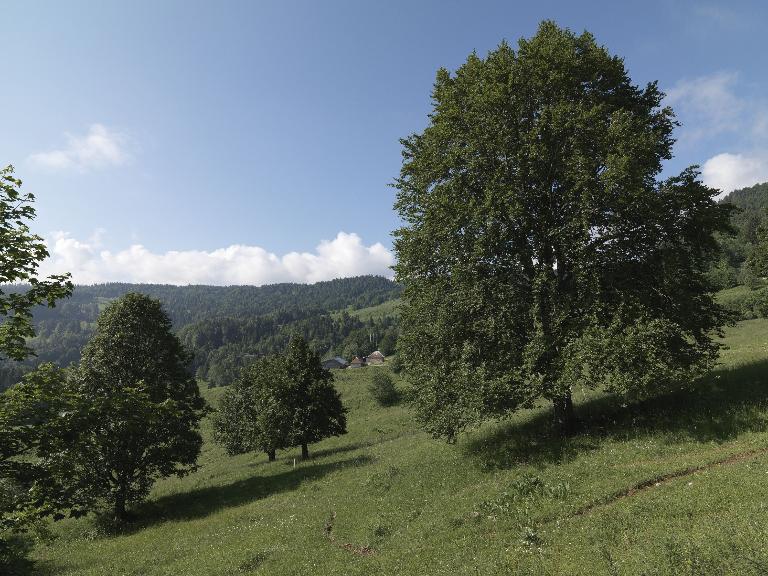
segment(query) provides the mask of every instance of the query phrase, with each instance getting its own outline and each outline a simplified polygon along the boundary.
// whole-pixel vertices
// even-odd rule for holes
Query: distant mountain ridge
[[[725,289],[744,284],[749,284],[751,280],[744,264],[751,253],[756,240],[757,229],[766,219],[766,210],[768,210],[768,182],[733,191],[723,198],[720,202],[729,203],[738,209],[731,215],[731,223],[735,232],[734,236],[720,236],[720,243],[723,250],[723,256],[713,266],[710,272],[710,277],[718,289]]]
[[[203,368],[202,377],[212,365],[208,358],[223,346],[228,346],[229,369],[219,379],[218,384],[226,383],[239,368],[239,362],[231,357],[259,355],[276,351],[283,347],[294,330],[313,341],[319,353],[340,345],[356,330],[364,329],[365,323],[348,315],[334,320],[329,318],[330,312],[374,306],[399,297],[402,286],[381,276],[359,276],[309,284],[286,283],[262,286],[185,286],[115,283],[76,287],[72,296],[51,309],[39,306],[34,312],[34,322],[37,336],[29,342],[38,356],[21,364],[0,359],[0,390],[15,383],[24,371],[41,362],[49,361],[64,366],[79,360],[81,348],[91,336],[98,314],[108,302],[129,292],[140,292],[160,300],[183,341],[197,353],[194,368]],[[17,286],[6,290],[23,290]]]
[[[768,182],[764,182],[748,187],[732,191],[724,197],[722,201],[731,203],[744,210],[759,210],[768,208]]]
[[[744,238],[754,243],[754,234],[757,228],[762,222],[766,220],[766,210],[768,210],[768,182],[759,184],[734,191],[727,195],[723,200],[736,206],[739,210],[733,215],[732,220],[733,225]]]

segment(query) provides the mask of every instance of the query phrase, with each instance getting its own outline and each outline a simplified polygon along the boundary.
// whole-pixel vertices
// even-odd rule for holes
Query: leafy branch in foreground
[[[36,276],[40,262],[50,255],[41,237],[30,232],[27,222],[35,218],[34,194],[20,192],[22,181],[14,176],[13,166],[8,166],[0,170],[0,320],[0,352],[15,360],[22,360],[33,353],[26,343],[26,339],[36,335],[32,326],[32,307],[43,304],[53,308],[56,300],[69,296],[73,289],[69,274],[53,275],[43,281]],[[26,283],[30,287],[22,292],[3,290],[1,285]]]

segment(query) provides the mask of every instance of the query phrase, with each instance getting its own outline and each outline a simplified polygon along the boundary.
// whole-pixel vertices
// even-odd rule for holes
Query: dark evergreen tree
[[[768,218],[767,216],[755,231],[755,242],[751,253],[747,263],[748,269],[756,280],[763,280],[768,278]]]
[[[381,370],[377,369],[372,374],[371,381],[368,388],[372,396],[380,406],[390,406],[395,404],[400,400],[400,395],[394,384],[391,376]]]

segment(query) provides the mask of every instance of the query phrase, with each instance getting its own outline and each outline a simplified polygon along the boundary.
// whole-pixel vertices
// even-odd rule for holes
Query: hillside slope
[[[506,424],[489,425],[452,446],[431,439],[417,429],[405,405],[379,409],[370,399],[365,385],[376,368],[338,373],[337,383],[349,411],[349,434],[312,446],[313,460],[294,465],[295,451],[280,453],[278,462],[269,464],[263,455],[226,456],[221,448],[206,441],[199,472],[185,478],[159,482],[135,527],[121,535],[107,535],[89,518],[54,525],[57,539],[34,550],[40,571],[60,575],[230,575],[235,574],[306,575],[649,574],[764,574],[768,565],[768,533],[764,528],[768,489],[768,319],[744,322],[728,330],[722,367],[689,392],[675,394],[636,406],[621,407],[597,395],[577,394],[579,416],[585,421],[583,432],[568,441],[539,439],[550,421],[547,409],[529,411]],[[214,405],[222,389],[204,391]]]

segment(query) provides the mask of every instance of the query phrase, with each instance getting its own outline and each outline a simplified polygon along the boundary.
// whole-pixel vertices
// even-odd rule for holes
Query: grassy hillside
[[[389,300],[380,304],[368,307],[357,309],[348,308],[346,310],[350,315],[358,318],[363,321],[367,321],[371,319],[379,320],[388,317],[399,318],[399,312],[400,298]]]
[[[522,414],[510,423],[489,425],[451,447],[418,431],[405,407],[378,408],[370,399],[365,385],[376,367],[339,373],[337,382],[349,410],[349,434],[314,445],[313,460],[294,465],[295,452],[284,452],[270,465],[262,455],[226,456],[218,446],[206,442],[200,471],[189,477],[158,482],[150,502],[139,511],[143,520],[123,535],[105,534],[91,518],[54,525],[55,541],[35,548],[39,571],[60,575],[126,575],[337,574],[341,575],[614,574],[768,574],[768,533],[765,529],[768,481],[768,319],[746,321],[728,331],[722,367],[689,393],[673,394],[638,406],[622,407],[601,396],[578,394],[578,413],[585,423],[581,434],[567,441],[537,439],[548,426],[549,412],[543,408]],[[215,388],[204,392],[214,405],[223,390]]]
[[[718,303],[728,307],[732,307],[737,304],[747,296],[751,291],[749,287],[742,285],[740,285],[735,287],[719,291],[715,296]]]

